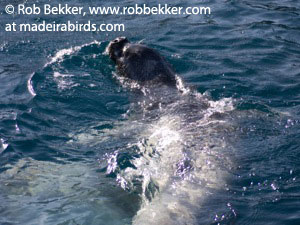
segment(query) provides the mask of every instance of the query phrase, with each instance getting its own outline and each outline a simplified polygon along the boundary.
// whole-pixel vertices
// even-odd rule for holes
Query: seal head
[[[109,43],[107,50],[110,58],[115,62],[117,66],[118,74],[143,84],[144,83],[162,83],[168,85],[176,85],[175,73],[169,63],[155,50],[144,45],[138,44],[134,44],[130,43],[126,37],[118,37]]]
[[[119,37],[110,42],[107,49],[108,49],[108,53],[110,58],[116,63],[117,63],[117,59],[121,58],[123,55],[123,49],[126,44],[129,43],[128,39],[125,37]]]

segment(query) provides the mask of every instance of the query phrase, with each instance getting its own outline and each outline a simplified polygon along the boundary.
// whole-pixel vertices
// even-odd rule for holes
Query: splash
[[[131,192],[138,192],[142,200],[141,208],[133,219],[133,224],[197,224],[196,216],[204,203],[211,193],[224,187],[227,174],[222,168],[222,164],[231,165],[232,163],[221,151],[229,146],[222,136],[227,127],[232,125],[226,121],[226,115],[234,110],[233,99],[225,98],[218,101],[213,101],[200,94],[192,92],[181,83],[181,92],[171,104],[159,108],[160,118],[150,122],[144,117],[142,132],[138,133],[137,142],[128,144],[127,149],[136,149],[134,155],[139,155],[129,159],[127,167],[123,168],[119,165],[122,151],[116,151],[107,158],[107,174],[116,174],[116,180],[120,187]],[[145,109],[146,113],[150,118],[153,111]],[[146,107],[143,103],[138,105]]]
[[[27,88],[29,92],[33,97],[37,95],[36,94],[33,87],[32,83],[32,79],[34,75],[34,73],[32,73],[27,81]]]
[[[100,42],[95,40],[89,43],[78,46],[68,48],[59,50],[53,57],[51,57],[49,62],[45,64],[44,68],[45,67],[54,63],[61,62],[65,56],[74,54],[74,53],[78,51],[84,47],[94,44],[98,45],[98,46],[102,43]]]
[[[179,91],[183,93],[181,94],[186,94],[191,93],[191,90],[189,88],[185,86],[182,79],[181,79],[177,74],[175,78],[176,80],[176,86]]]
[[[222,149],[226,147],[226,144],[222,137],[214,137],[213,133],[217,132],[218,128],[211,125],[213,123],[219,124],[222,122],[209,117],[216,112],[222,112],[233,109],[226,104],[227,100],[222,100],[212,107],[209,107],[204,113],[203,118],[187,125],[184,118],[177,118],[173,116],[161,118],[157,124],[153,127],[152,133],[149,138],[149,145],[154,146],[158,153],[157,160],[151,159],[151,163],[145,168],[145,162],[134,163],[143,174],[146,177],[144,187],[148,185],[151,180],[157,184],[159,190],[150,202],[144,197],[144,203],[134,219],[134,224],[155,224],[159,223],[166,224],[197,224],[195,216],[211,190],[220,188],[225,183],[224,179],[226,175],[219,166],[220,162],[215,159]],[[147,190],[145,187],[144,194]]]

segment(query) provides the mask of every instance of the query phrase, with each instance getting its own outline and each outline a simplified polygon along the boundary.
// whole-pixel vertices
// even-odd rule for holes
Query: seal
[[[111,59],[117,66],[118,74],[125,77],[143,84],[149,83],[154,84],[159,84],[159,83],[167,85],[172,86],[176,85],[175,73],[170,64],[155,50],[144,45],[140,44],[136,44],[130,43],[126,37],[118,37],[109,43],[107,50],[108,54]]]

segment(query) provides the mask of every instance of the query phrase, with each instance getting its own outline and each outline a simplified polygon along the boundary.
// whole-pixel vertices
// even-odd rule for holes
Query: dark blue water
[[[120,16],[112,15],[87,17],[61,16],[29,16],[7,15],[4,10],[6,3],[18,4],[24,1],[0,1],[1,32],[0,42],[0,224],[206,224],[300,224],[300,38],[300,2],[295,0],[277,1],[240,1],[172,1],[173,5],[184,7],[202,5],[211,7],[213,14],[198,16]],[[172,65],[183,82],[182,92],[162,88],[152,92],[148,90],[142,94],[137,88],[124,83],[116,77],[114,66],[104,51],[109,41],[120,35],[126,36],[133,42],[141,42],[158,50]],[[41,20],[61,22],[69,20],[77,20],[84,23],[89,19],[96,22],[125,23],[126,32],[59,32],[4,32],[4,25],[13,21],[20,23],[24,21],[32,23]],[[126,6],[143,1],[79,1],[73,0],[64,2],[75,5]],[[153,5],[165,2],[149,1]],[[25,1],[30,4],[36,1]]]

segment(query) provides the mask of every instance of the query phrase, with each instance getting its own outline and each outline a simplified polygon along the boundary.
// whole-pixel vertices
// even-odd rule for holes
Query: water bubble
[[[278,189],[274,183],[272,183],[271,186],[273,190],[277,190]]]

